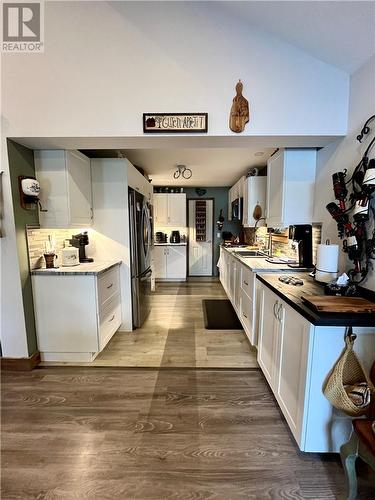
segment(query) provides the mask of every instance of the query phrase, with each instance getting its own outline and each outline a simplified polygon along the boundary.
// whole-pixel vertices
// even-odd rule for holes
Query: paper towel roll
[[[338,245],[319,244],[317,247],[317,256],[316,271],[315,280],[327,283],[337,278],[338,274],[338,269],[339,247]]]

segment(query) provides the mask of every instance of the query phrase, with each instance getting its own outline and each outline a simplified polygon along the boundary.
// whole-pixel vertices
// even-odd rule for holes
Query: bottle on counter
[[[79,252],[78,248],[72,246],[69,239],[64,240],[64,247],[62,250],[61,254],[62,262],[62,266],[67,266],[65,267],[79,265]]]

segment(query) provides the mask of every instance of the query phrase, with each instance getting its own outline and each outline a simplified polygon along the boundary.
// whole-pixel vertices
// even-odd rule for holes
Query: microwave
[[[232,220],[238,221],[242,221],[243,199],[244,198],[236,198],[232,203]]]

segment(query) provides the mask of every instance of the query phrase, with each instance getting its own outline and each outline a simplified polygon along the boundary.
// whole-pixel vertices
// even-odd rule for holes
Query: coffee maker
[[[308,269],[313,267],[313,260],[312,237],[312,226],[307,224],[301,225],[293,225],[289,226],[289,240],[292,240],[292,245],[296,249],[297,255],[297,262],[294,264],[288,264],[289,267],[296,268],[308,268]]]
[[[92,262],[95,260],[92,258],[86,257],[85,247],[89,244],[88,232],[84,232],[76,235],[72,235],[72,239],[70,240],[70,244],[75,247],[78,248],[79,252],[79,262],[82,263],[87,263]]]
[[[177,230],[175,230],[171,232],[170,241],[172,243],[180,243],[181,241],[180,232]]]

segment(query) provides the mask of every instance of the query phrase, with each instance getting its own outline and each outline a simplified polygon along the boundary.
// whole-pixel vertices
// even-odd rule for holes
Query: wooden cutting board
[[[327,295],[320,296],[316,295],[305,295],[301,297],[306,304],[320,312],[335,313],[370,313],[375,312],[375,303],[362,298],[356,297],[325,296]]]

